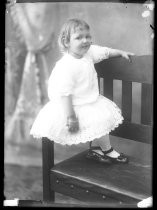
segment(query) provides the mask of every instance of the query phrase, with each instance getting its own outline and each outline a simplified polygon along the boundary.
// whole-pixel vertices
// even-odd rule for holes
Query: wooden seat
[[[130,203],[137,202],[145,198],[150,196],[151,192],[151,185],[150,187],[151,179],[151,165],[143,165],[137,162],[136,158],[130,157],[130,163],[125,165],[124,164],[108,165],[100,164],[96,162],[86,159],[85,154],[86,156],[87,150],[69,159],[62,162],[56,166],[51,170],[51,179],[52,189],[61,193],[64,192],[65,195],[72,196],[75,198],[79,197],[82,201],[105,202],[121,202]]]
[[[134,204],[152,195],[151,190],[151,169],[152,171],[151,162],[149,165],[145,162],[140,162],[137,157],[131,156],[129,164],[120,164],[106,165],[89,160],[85,157],[88,150],[86,150],[74,156],[55,165],[54,164],[54,143],[47,138],[43,138],[43,201],[54,201],[54,192],[56,192],[64,194],[85,202],[104,203],[105,207],[108,204],[118,205],[123,203],[130,204]],[[125,119],[123,124],[110,133],[112,135],[126,139],[130,141],[134,141],[141,142],[141,144],[151,144],[152,140],[152,75],[153,67],[152,56],[147,55],[145,56],[134,56],[131,63],[121,58],[114,58],[103,61],[95,65],[98,74],[99,82],[101,77],[103,80],[103,94],[110,99],[113,100],[113,79],[122,80],[122,113]],[[141,123],[136,123],[132,122],[132,82],[137,82],[141,83]]]

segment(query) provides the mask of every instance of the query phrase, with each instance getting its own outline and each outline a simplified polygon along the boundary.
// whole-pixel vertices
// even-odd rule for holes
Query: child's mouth
[[[82,46],[83,49],[85,49],[89,48],[90,45],[86,45]]]

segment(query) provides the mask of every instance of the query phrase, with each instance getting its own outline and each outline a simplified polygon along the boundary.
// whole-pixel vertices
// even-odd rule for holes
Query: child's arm
[[[68,95],[70,96],[62,96],[62,99],[64,110],[66,114],[67,118],[67,122],[68,130],[71,132],[77,132],[79,128],[78,120],[76,116],[75,112],[73,108],[72,99],[72,95]]]
[[[74,116],[75,118],[75,114],[72,103],[72,95],[67,95],[69,96],[62,96],[63,107],[64,107],[66,115],[68,116],[66,117]]]
[[[109,57],[122,57],[126,59],[130,62],[131,62],[131,56],[135,55],[133,54],[135,53],[132,53],[120,50],[116,49],[110,49]]]

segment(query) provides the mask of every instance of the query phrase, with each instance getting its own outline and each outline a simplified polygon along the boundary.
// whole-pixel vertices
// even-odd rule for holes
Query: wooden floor
[[[12,164],[5,164],[5,172],[4,187],[4,191],[5,199],[8,200],[12,200],[16,198],[20,199],[21,200],[29,200],[42,201],[43,196],[42,193],[42,168],[38,166],[23,166]],[[56,193],[55,197],[56,203],[75,204],[80,204],[83,203],[75,199]]]
[[[14,198],[18,198],[22,200],[32,200],[39,201],[43,199],[42,190],[42,154],[40,146],[35,148],[30,145],[23,145],[19,146],[15,145],[10,145],[8,144],[5,148],[5,159],[4,171],[5,175],[4,182],[4,191],[5,199],[13,200]],[[66,148],[60,145],[56,145],[56,155],[55,162],[57,163],[64,159],[65,159],[82,150],[83,150],[83,145],[79,146],[78,148],[74,146],[71,148]],[[78,204],[84,203],[77,200],[61,194],[55,193],[55,199],[56,203],[71,204]]]

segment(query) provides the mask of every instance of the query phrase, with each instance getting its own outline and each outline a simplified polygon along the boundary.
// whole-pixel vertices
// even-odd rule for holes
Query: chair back
[[[114,80],[120,80],[122,85],[121,86],[121,106],[122,114],[124,118],[124,122],[118,128],[111,132],[111,135],[117,136],[141,142],[147,143],[151,143],[152,139],[153,117],[153,83],[152,85],[153,77],[153,56],[149,55],[144,55],[142,56],[133,56],[131,63],[123,58],[112,58],[104,60],[101,62],[94,65],[98,74],[99,88],[103,89],[101,94],[102,94],[111,100],[114,100],[113,96],[113,92]],[[138,124],[132,121],[133,90],[133,82],[140,83],[141,87],[141,96],[139,97],[140,111],[140,121]]]

